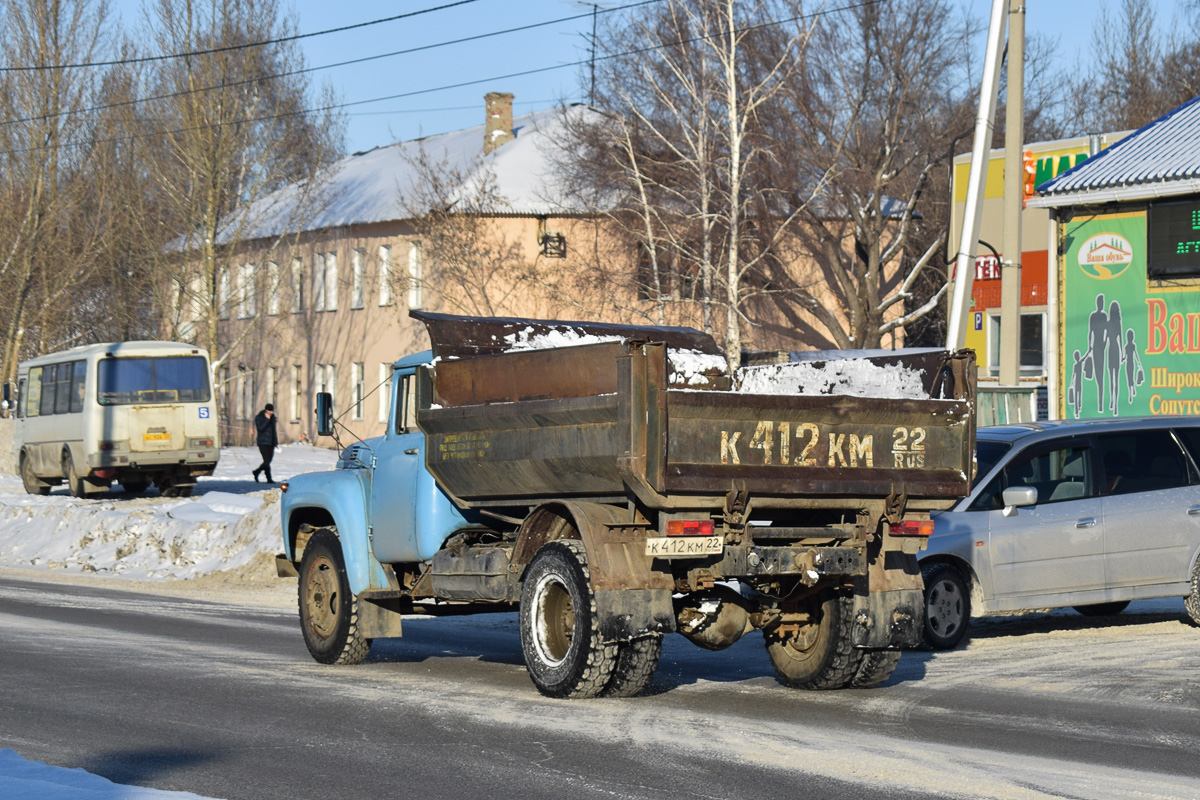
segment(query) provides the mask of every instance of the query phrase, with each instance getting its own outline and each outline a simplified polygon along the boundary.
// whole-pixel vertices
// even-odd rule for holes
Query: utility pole
[[[598,3],[583,3],[592,7],[592,30],[590,44],[590,76],[589,105],[595,106],[595,78],[597,33]]]
[[[1009,0],[1008,15],[1008,52],[1005,144],[1003,234],[1001,272],[1001,309],[999,345],[999,383],[1005,386],[1019,385],[1021,314],[1021,219],[1023,204],[1023,72],[1025,12],[1024,0]]]

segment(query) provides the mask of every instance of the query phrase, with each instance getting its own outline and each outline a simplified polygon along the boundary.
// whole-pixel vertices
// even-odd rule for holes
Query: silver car
[[[978,430],[977,478],[970,494],[951,509],[936,516],[934,532],[920,558],[926,594],[925,638],[934,649],[954,648],[966,635],[971,616],[1030,609],[1072,607],[1086,615],[1118,614],[1134,599],[1182,597],[1192,621],[1200,621],[1200,420],[1161,417],[1047,422],[985,428]]]

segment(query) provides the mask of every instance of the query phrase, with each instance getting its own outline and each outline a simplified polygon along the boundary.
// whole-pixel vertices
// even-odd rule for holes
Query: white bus
[[[89,344],[20,363],[15,394],[6,386],[6,395],[15,398],[14,452],[25,489],[32,494],[48,494],[52,486],[66,483],[71,494],[78,497],[104,491],[115,481],[127,492],[144,492],[153,481],[163,496],[189,496],[199,476],[212,474],[218,461],[219,447],[217,410],[207,352],[188,344],[154,341]]]

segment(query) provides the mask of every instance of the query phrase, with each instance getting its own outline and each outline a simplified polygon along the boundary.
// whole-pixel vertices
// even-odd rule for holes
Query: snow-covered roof
[[[1037,187],[1040,196],[1029,199],[1028,206],[1051,207],[1149,199],[1159,197],[1200,193],[1200,97],[1197,97],[1148,124],[1121,141],[1080,164]]]
[[[514,118],[514,138],[483,156],[485,125],[385,146],[347,157],[334,164],[314,201],[301,201],[303,186],[290,185],[260,200],[247,210],[251,221],[239,236],[244,241],[298,231],[314,231],[351,225],[392,221],[410,217],[403,195],[410,195],[419,178],[418,160],[423,152],[431,164],[446,163],[462,173],[469,184],[490,169],[500,198],[498,213],[529,215],[582,212],[586,210],[571,201],[553,164],[554,143],[562,140],[567,120],[600,113],[584,105],[575,105],[533,112]]]

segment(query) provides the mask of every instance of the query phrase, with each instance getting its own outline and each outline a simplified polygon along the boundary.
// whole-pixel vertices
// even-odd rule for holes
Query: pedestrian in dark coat
[[[254,420],[256,432],[256,443],[260,451],[263,460],[261,465],[253,471],[254,481],[258,482],[260,473],[264,473],[267,484],[273,483],[270,466],[278,441],[276,429],[276,422],[273,405],[269,403],[256,416]]]

